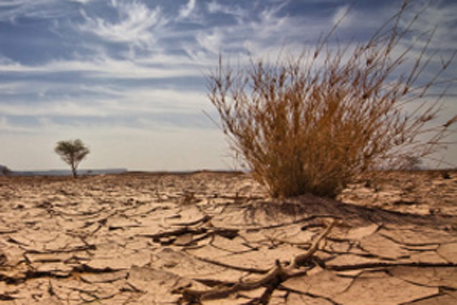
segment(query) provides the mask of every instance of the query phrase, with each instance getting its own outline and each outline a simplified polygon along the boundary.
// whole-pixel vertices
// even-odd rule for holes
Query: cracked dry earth
[[[271,200],[266,197],[264,190],[247,175],[240,174],[203,172],[190,175],[163,175],[137,174],[85,177],[78,179],[51,177],[0,177],[0,304],[11,305],[47,304],[51,305],[82,304],[206,304],[335,305],[432,305],[457,304],[457,172],[377,173],[348,187],[337,201],[306,196],[285,200]],[[303,260],[297,260],[306,253],[310,254]]]

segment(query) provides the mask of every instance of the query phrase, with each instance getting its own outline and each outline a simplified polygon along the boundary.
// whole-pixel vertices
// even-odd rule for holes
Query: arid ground
[[[363,177],[344,191],[338,201],[307,196],[290,199],[269,199],[264,189],[247,174],[202,172],[186,175],[132,173],[117,175],[82,177],[76,180],[68,177],[0,177],[0,304],[11,305],[47,304],[51,305],[96,304],[209,304],[334,305],[432,305],[457,304],[457,171],[429,171],[425,172],[382,172]]]

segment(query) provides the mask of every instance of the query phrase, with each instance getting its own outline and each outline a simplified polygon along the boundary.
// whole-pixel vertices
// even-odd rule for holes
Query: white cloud
[[[171,64],[168,66],[154,66],[153,62],[146,64],[140,61],[137,62],[129,60],[119,60],[104,56],[95,57],[95,58],[76,60],[58,60],[49,62],[39,66],[25,65],[15,62],[0,62],[0,72],[31,73],[41,73],[78,72],[85,73],[85,77],[99,77],[112,78],[135,79],[157,79],[177,77],[196,76],[201,76],[201,72],[194,67],[176,64]]]
[[[196,0],[189,0],[187,4],[184,6],[182,6],[179,12],[179,18],[187,18],[191,15],[194,10],[196,6]]]
[[[218,54],[220,52],[223,45],[223,39],[228,37],[226,35],[219,30],[216,29],[211,32],[207,31],[202,31],[197,34],[196,40],[201,47],[207,51],[208,51],[214,54]]]
[[[17,18],[22,17],[34,18],[41,19],[52,19],[64,17],[72,14],[73,12],[66,7],[67,1],[49,0],[17,0],[5,1],[0,0],[0,21],[7,21],[16,22]]]
[[[216,1],[212,1],[207,4],[207,8],[208,12],[213,13],[220,13],[228,15],[231,15],[236,17],[245,18],[249,16],[249,12],[248,9],[244,9],[241,7],[237,5],[236,6],[232,5],[227,5],[221,4]]]
[[[50,118],[56,118],[68,116],[86,118],[109,118],[130,116],[131,117],[140,117],[163,114],[172,115],[197,115],[210,107],[205,90],[195,90],[185,89],[177,90],[170,88],[127,87],[92,85],[79,85],[71,84],[51,85],[45,82],[37,81],[21,81],[0,86],[2,101],[0,105],[0,113],[5,116],[17,116],[35,118],[45,117]],[[13,104],[9,100],[14,96],[18,96]]]
[[[32,1],[28,0],[0,0],[0,7],[17,7],[23,5],[31,4]],[[50,3],[48,2],[56,1],[54,0],[35,0],[34,3],[37,4]]]
[[[66,0],[70,2],[75,2],[85,4],[91,2],[98,1],[96,0]]]
[[[69,101],[61,100],[58,102],[50,102],[40,103],[40,107],[30,107],[29,105],[21,104],[23,105],[12,104],[0,105],[0,110],[4,115],[19,116],[30,116],[37,117],[41,116],[52,117],[63,116],[86,117],[97,117],[106,116],[107,114],[101,106],[100,108],[100,101],[91,105],[83,105]]]
[[[432,43],[432,47],[437,48],[445,48],[452,51],[452,52],[457,49],[457,33],[455,30],[457,3],[453,2],[443,5],[442,1],[433,1],[424,3],[420,1],[410,3],[411,7],[405,12],[406,20],[412,20],[417,12],[424,8],[425,8],[418,17],[413,25],[412,30],[416,32],[418,35],[425,32],[430,33],[434,32]],[[422,39],[423,44],[427,38],[427,34]],[[406,26],[405,22],[402,26]],[[418,36],[413,37],[418,39]]]
[[[113,1],[112,6],[118,11],[118,22],[112,22],[100,17],[91,17],[86,12],[82,12],[86,22],[80,25],[79,29],[86,32],[91,33],[107,41],[125,43],[131,43],[137,46],[144,47],[152,47],[156,41],[155,35],[158,35],[159,30],[165,26],[168,22],[160,7],[151,10],[143,3],[135,1],[131,2],[121,2]]]
[[[20,92],[23,88],[22,84],[19,82],[6,82],[4,83],[0,83],[0,91],[2,95],[13,95],[18,93],[16,92]]]
[[[248,55],[256,56],[265,54],[268,51],[274,49],[276,50],[297,42],[297,38],[304,40],[304,34],[311,32],[317,36],[315,29],[310,29],[310,31],[302,31],[305,26],[303,18],[299,17],[292,17],[280,13],[288,2],[269,3],[269,5],[264,6],[254,3],[247,6],[241,7],[237,5],[228,5],[215,1],[207,3],[206,8],[210,14],[215,14],[219,13],[234,17],[236,21],[229,25],[220,25],[211,28],[198,31],[195,36],[198,45],[186,45],[185,50],[192,58],[204,60],[205,56],[212,55],[213,64],[218,60],[213,55],[217,55],[221,52],[226,55],[234,57],[242,62],[248,62]],[[308,23],[313,24],[312,20]]]
[[[337,9],[337,10],[332,19],[333,26],[334,25],[339,25],[339,27],[349,27],[351,24],[351,18],[352,20],[350,13],[350,5],[344,5]]]

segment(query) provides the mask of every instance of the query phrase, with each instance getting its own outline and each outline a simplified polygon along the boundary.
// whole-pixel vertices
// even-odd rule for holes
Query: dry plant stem
[[[253,290],[263,286],[275,285],[276,286],[288,279],[292,277],[305,274],[307,270],[297,270],[297,268],[306,264],[317,250],[320,243],[340,221],[333,220],[323,232],[316,238],[307,252],[293,258],[290,264],[284,265],[277,260],[274,267],[269,270],[266,274],[257,280],[235,283],[231,286],[225,287],[218,287],[208,290],[197,290],[189,288],[184,288],[182,291],[183,299],[191,304],[205,299],[217,299],[226,297],[233,293],[241,291]]]
[[[330,224],[316,239],[306,253],[304,253],[295,257],[288,268],[291,270],[299,267],[302,266],[311,259],[312,255],[317,251],[320,241],[324,239],[336,225],[340,223],[341,222],[337,220],[333,220]]]

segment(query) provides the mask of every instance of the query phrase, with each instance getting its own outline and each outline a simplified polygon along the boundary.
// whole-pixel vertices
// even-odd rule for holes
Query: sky
[[[53,151],[59,140],[81,139],[91,149],[91,154],[81,164],[81,168],[126,168],[130,170],[161,170],[240,169],[239,164],[232,158],[227,141],[217,123],[217,115],[207,96],[207,75],[217,67],[219,55],[241,65],[248,63],[250,58],[275,59],[278,53],[297,54],[312,47],[351,8],[340,24],[336,35],[340,43],[354,44],[364,40],[400,8],[403,1],[395,0],[288,0],[0,0],[0,163],[14,170],[32,170],[63,169],[67,167]],[[440,60],[457,48],[457,1],[429,1],[414,0],[408,13],[412,14],[428,5],[412,29],[427,32],[434,30],[432,49],[440,50],[436,58]],[[445,115],[457,114],[457,90],[451,87],[444,99]],[[445,160],[457,165],[457,150],[454,144],[446,151]],[[456,79],[457,64],[453,63],[447,76]]]

